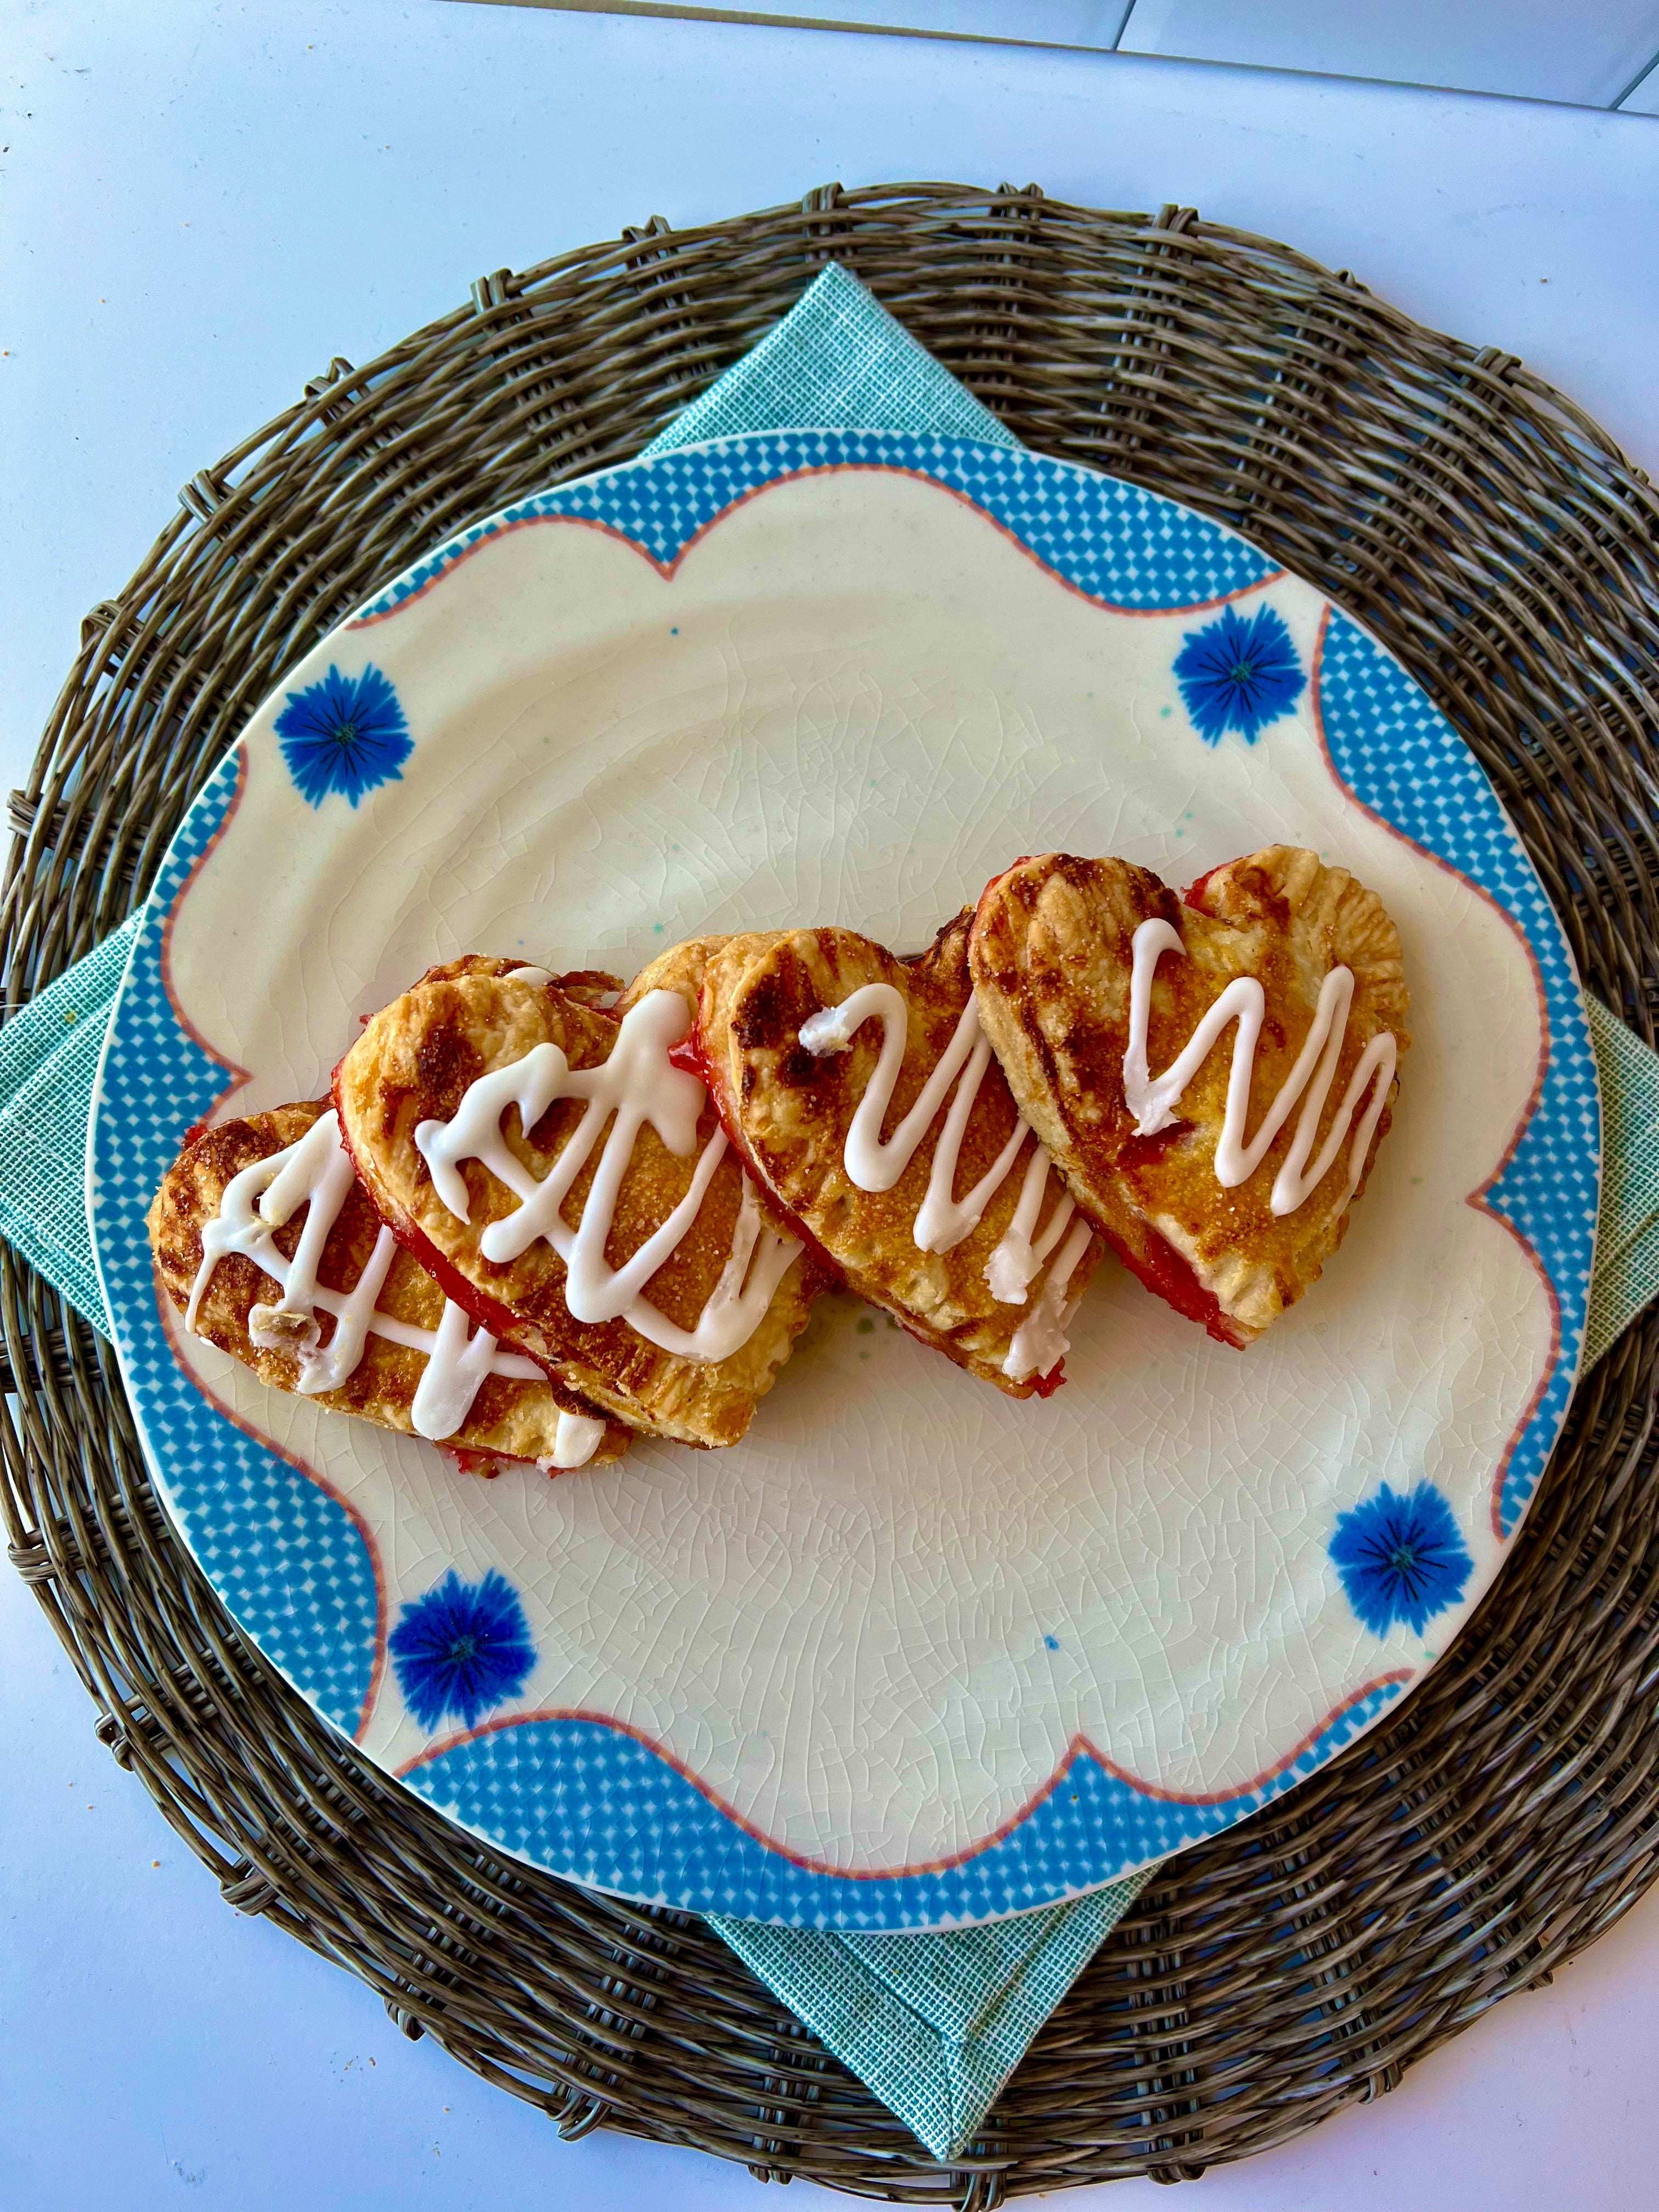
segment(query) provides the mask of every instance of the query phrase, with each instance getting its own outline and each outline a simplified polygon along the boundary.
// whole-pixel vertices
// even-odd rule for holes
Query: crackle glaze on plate
[[[88,1156],[94,1239],[123,1368],[155,1472],[188,1543],[264,1654],[369,1758],[504,1850],[631,1896],[805,1925],[915,1929],[987,1918],[1073,1894],[1229,1825],[1312,1771],[1392,1706],[1443,1650],[1499,1566],[1565,1415],[1582,1337],[1597,1200],[1599,1119],[1592,1057],[1565,939],[1487,782],[1457,736],[1393,660],[1323,597],[1219,527],[1125,483],[1025,453],[930,438],[800,433],[743,437],[635,465],[524,502],[422,563],[319,647],[254,718],[181,827],[149,909],[106,1048]],[[1276,839],[1312,845],[1379,890],[1401,927],[1415,1008],[1397,1118],[1346,1246],[1312,1295],[1245,1355],[1212,1344],[1107,1261],[1074,1323],[1066,1385],[1047,1402],[1004,1400],[846,1297],[826,1298],[742,1446],[714,1455],[640,1442],[617,1468],[478,1482],[436,1451],[272,1392],[159,1311],[142,1223],[148,1199],[192,1122],[318,1096],[360,1022],[434,962],[475,951],[630,972],[679,936],[798,921],[847,923],[909,950],[1013,857],[1056,847],[1145,862],[1173,882]],[[1249,700],[1227,689],[1251,639],[1275,644],[1277,674]],[[446,1654],[470,1630],[511,1659],[464,1680]]]

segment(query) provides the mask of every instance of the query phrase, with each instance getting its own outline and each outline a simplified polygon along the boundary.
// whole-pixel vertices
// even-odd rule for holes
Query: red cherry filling
[[[1204,1288],[1188,1262],[1157,1232],[1147,1228],[1142,1247],[1133,1251],[1107,1227],[1097,1224],[1121,1261],[1141,1283],[1185,1317],[1200,1323],[1213,1340],[1236,1349],[1244,1349],[1249,1340],[1234,1333],[1235,1325],[1223,1310],[1214,1295]]]

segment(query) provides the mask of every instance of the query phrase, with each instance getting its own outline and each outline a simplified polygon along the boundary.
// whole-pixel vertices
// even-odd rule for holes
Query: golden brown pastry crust
[[[476,1160],[463,1164],[472,1218],[460,1223],[440,1200],[412,1138],[422,1120],[452,1118],[470,1084],[486,1071],[517,1062],[543,1042],[558,1044],[574,1069],[603,1064],[617,1036],[618,1019],[553,985],[517,981],[503,963],[479,960],[434,972],[371,1020],[336,1073],[336,1099],[346,1141],[380,1215],[431,1266],[458,1303],[548,1365],[569,1388],[635,1425],[677,1440],[714,1446],[738,1442],[805,1322],[817,1280],[804,1257],[793,1263],[750,1340],[723,1362],[696,1362],[659,1349],[624,1322],[578,1323],[564,1303],[565,1264],[544,1239],[505,1266],[484,1259],[478,1241],[489,1222],[514,1210],[518,1200]],[[730,1153],[716,1169],[693,1229],[647,1286],[646,1296],[674,1324],[693,1328],[732,1252],[744,1178]],[[641,1131],[621,1188],[606,1255],[619,1267],[658,1227],[689,1188],[696,1158],[677,1158],[648,1126]],[[548,1173],[584,1110],[580,1101],[558,1100],[527,1137],[510,1109],[505,1124],[510,1147],[539,1179]],[[672,948],[647,972],[694,1005],[702,980],[696,947]],[[598,1147],[566,1200],[566,1218],[576,1223],[598,1164]],[[719,1126],[711,1103],[698,1127],[699,1149]]]
[[[569,996],[600,1011],[613,1007],[624,991],[623,979],[608,971],[595,969],[568,971],[556,978],[561,988]],[[511,972],[510,968],[504,968],[501,972]]]
[[[892,984],[909,1006],[904,1061],[883,1127],[890,1134],[914,1103],[950,1042],[970,995],[966,953],[969,912],[951,920],[921,958],[905,962],[861,934],[838,928],[747,934],[729,939],[708,959],[697,1036],[727,1125],[760,1180],[859,1292],[888,1310],[917,1337],[1014,1397],[1030,1397],[1039,1381],[1012,1382],[1002,1370],[1013,1336],[1042,1286],[1040,1277],[1024,1306],[997,1303],[986,1283],[985,1267],[1018,1206],[1029,1145],[965,1241],[943,1255],[920,1250],[913,1231],[948,1108],[943,1105],[899,1181],[888,1193],[864,1192],[848,1176],[842,1154],[848,1127],[880,1055],[881,1024],[866,1021],[848,1050],[815,1057],[798,1042],[802,1024],[869,982]],[[1013,1098],[994,1059],[969,1120],[955,1177],[957,1194],[969,1191],[1003,1150],[1018,1119]],[[1095,1238],[1071,1277],[1070,1292],[1080,1295],[1101,1253]],[[1055,1185],[1042,1218],[1044,1226],[1060,1194]]]
[[[326,1099],[283,1107],[216,1126],[190,1145],[168,1172],[149,1209],[149,1227],[158,1278],[175,1308],[185,1312],[202,1259],[204,1224],[217,1215],[228,1184],[241,1170],[296,1142],[330,1107]],[[465,1425],[443,1443],[456,1451],[526,1461],[550,1458],[561,1410],[592,1416],[599,1410],[559,1384],[490,1376],[481,1385]],[[242,1361],[275,1389],[297,1390],[301,1369],[289,1353],[254,1346],[247,1330],[251,1308],[280,1299],[281,1286],[245,1255],[230,1253],[217,1261],[198,1309],[196,1334]],[[412,1435],[411,1407],[427,1363],[422,1353],[370,1333],[359,1364],[339,1389],[315,1395],[318,1404]],[[349,1193],[324,1250],[318,1279],[329,1289],[343,1291],[355,1285],[378,1239],[381,1223],[360,1184]],[[436,1330],[445,1301],[441,1288],[407,1251],[398,1249],[378,1301],[380,1310],[416,1327]],[[619,1457],[631,1439],[629,1429],[612,1421],[591,1464]],[[290,1257],[301,1237],[304,1209],[274,1235],[279,1249]],[[335,1326],[331,1316],[319,1314],[325,1344]]]
[[[1311,1025],[1322,981],[1339,963],[1352,970],[1356,985],[1346,1033],[1320,1131],[1322,1139],[1366,1045],[1386,1030],[1407,1050],[1409,1006],[1397,931],[1377,896],[1307,850],[1274,845],[1210,872],[1182,900],[1152,873],[1121,861],[1052,854],[1024,860],[988,885],[977,907],[969,950],[980,1015],[1024,1114],[1057,1161],[1076,1197],[1139,1274],[1224,1341],[1248,1344],[1315,1282],[1347,1229],[1346,1144],[1330,1172],[1293,1213],[1274,1217],[1268,1197],[1296,1129],[1293,1112],[1255,1173],[1230,1190],[1213,1174],[1236,1030],[1225,1031],[1180,1102],[1176,1127],[1140,1139],[1123,1097],[1133,933],[1142,921],[1160,916],[1179,931],[1188,956],[1161,960],[1152,989],[1148,1059],[1154,1073],[1170,1066],[1226,984],[1243,975],[1260,979],[1267,1000],[1247,1127],[1253,1133],[1291,1069]],[[1389,1127],[1395,1084],[1376,1128],[1365,1174]]]
[[[685,940],[666,949],[644,968],[622,994],[613,1011],[619,1020],[651,990],[663,988],[677,990],[694,1009],[699,1005],[707,962],[731,941],[729,936],[710,936]]]

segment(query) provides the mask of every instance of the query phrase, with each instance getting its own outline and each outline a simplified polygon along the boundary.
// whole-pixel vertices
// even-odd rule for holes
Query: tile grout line
[[[877,36],[915,38],[941,43],[992,46],[1028,52],[1110,54],[1115,47],[1072,41],[1024,39],[1011,35],[975,32],[955,32],[915,26],[695,4],[677,4],[677,0],[450,0],[451,4],[482,4],[528,8],[544,11],[700,21],[758,27],[799,29]]]
[[[940,43],[991,46],[1018,51],[1103,56],[1311,79],[1568,108],[1584,112],[1630,112],[1623,106],[1659,68],[1657,53],[1608,105],[1494,91],[1486,88],[1272,64],[1218,60],[1211,57],[1127,51],[1121,46],[1139,1],[1131,0],[1111,45],[1028,39],[987,32],[955,32],[930,27],[824,16],[696,4],[694,0],[447,0],[447,4],[485,4],[560,12],[890,37],[917,38]]]
[[[1659,67],[1659,52],[1656,52],[1609,105],[1609,112],[1621,112],[1626,100],[1638,92]]]

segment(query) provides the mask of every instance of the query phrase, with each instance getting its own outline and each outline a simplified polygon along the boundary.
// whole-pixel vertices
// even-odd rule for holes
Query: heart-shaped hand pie
[[[978,1010],[1024,1115],[1054,1156],[1077,1200],[1143,1281],[1222,1342],[1246,1346],[1306,1291],[1338,1245],[1389,1120],[1409,1011],[1398,934],[1381,901],[1347,873],[1298,848],[1273,846],[1210,872],[1182,900],[1153,874],[1124,862],[1055,854],[1024,860],[988,886],[972,923],[970,959]]]
[[[628,1447],[630,1432],[550,1380],[534,1362],[469,1328],[466,1316],[382,1224],[341,1146],[332,1106],[325,1100],[291,1105],[215,1126],[191,1144],[169,1171],[150,1207],[149,1226],[160,1280],[191,1331],[250,1365],[266,1382],[395,1430],[423,1436],[491,1466],[499,1458],[538,1462],[550,1470],[616,1459]]]
[[[732,937],[708,957],[696,1040],[725,1123],[757,1178],[856,1290],[963,1366],[1022,1398],[1058,1383],[1069,1316],[1099,1256],[1100,1243],[1048,1173],[1048,1161],[1019,1119],[1003,1074],[978,1028],[966,958],[969,915],[963,913],[918,960],[904,962],[866,938],[838,927]]]
[[[804,1322],[817,1282],[796,1242],[771,1226],[698,1079],[670,1063],[669,1050],[689,1033],[702,982],[702,946],[692,945],[658,961],[611,1011],[597,1003],[609,978],[582,978],[578,997],[540,971],[476,959],[434,971],[369,1022],[336,1072],[335,1099],[349,1152],[380,1216],[480,1324],[532,1356],[568,1387],[634,1425],[686,1442],[717,1445],[737,1442]]]

